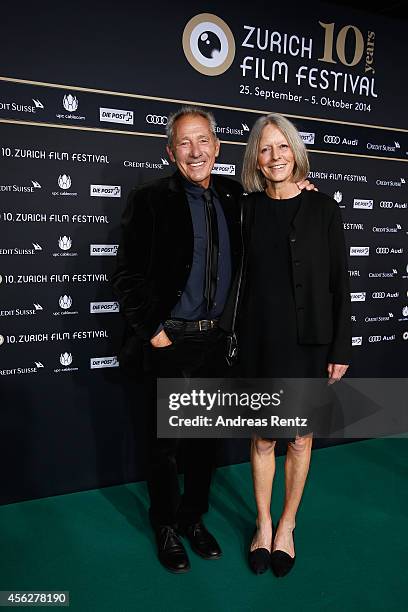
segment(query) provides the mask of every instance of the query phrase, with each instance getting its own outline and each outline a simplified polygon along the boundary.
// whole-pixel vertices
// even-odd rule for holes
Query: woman
[[[350,298],[345,247],[341,217],[337,204],[328,196],[315,191],[300,191],[295,183],[307,177],[309,165],[306,149],[294,125],[280,114],[270,114],[258,119],[250,134],[243,163],[242,182],[249,194],[245,199],[243,232],[245,253],[242,280],[238,297],[238,329],[243,375],[249,377],[294,377],[301,378],[328,377],[330,383],[340,379],[348,369],[351,341],[350,316]],[[277,576],[284,576],[295,564],[295,550],[293,536],[297,513],[309,468],[312,444],[312,433],[296,437],[288,443],[285,467],[285,503],[277,528],[273,531],[270,508],[275,465],[274,440],[255,438],[251,446],[251,458],[257,513],[256,528],[249,551],[250,568],[256,573],[262,573],[271,566]]]

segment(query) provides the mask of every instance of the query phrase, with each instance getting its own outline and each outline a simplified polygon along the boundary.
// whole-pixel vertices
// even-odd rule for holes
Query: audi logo
[[[381,201],[380,203],[380,207],[385,208],[392,208],[393,206],[393,202],[389,201]]]
[[[325,135],[324,137],[324,141],[325,143],[336,144],[340,144],[341,140],[342,139],[338,136],[330,135]]]
[[[371,336],[367,339],[372,343],[373,342],[377,342],[381,341],[381,336]]]
[[[150,115],[146,115],[146,122],[150,124],[161,125],[167,125],[168,120],[167,116],[161,116],[149,114]]]
[[[388,254],[390,251],[391,250],[387,247],[377,247],[376,249],[376,253],[379,254]]]
[[[372,298],[377,299],[381,299],[385,298],[386,295],[385,292],[373,292],[372,294]]]

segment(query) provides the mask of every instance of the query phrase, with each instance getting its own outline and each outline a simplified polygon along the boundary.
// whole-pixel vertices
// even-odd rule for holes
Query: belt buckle
[[[213,320],[199,320],[198,323],[199,331],[208,331],[209,329],[213,329],[215,326],[215,321]],[[204,328],[203,326],[204,324]]]

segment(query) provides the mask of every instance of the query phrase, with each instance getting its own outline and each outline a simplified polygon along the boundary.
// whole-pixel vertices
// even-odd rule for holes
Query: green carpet
[[[152,535],[147,522],[147,495],[144,483],[113,487],[9,505],[0,507],[1,590],[70,590],[72,610],[80,612],[177,611],[309,611],[406,611],[408,607],[407,589],[408,493],[407,481],[408,439],[386,439],[360,442],[318,450],[313,453],[311,470],[297,522],[296,539],[297,562],[292,572],[285,579],[277,579],[269,572],[261,576],[251,575],[246,563],[246,549],[254,524],[254,506],[249,464],[225,467],[217,470],[212,491],[212,505],[205,522],[217,536],[223,549],[223,557],[216,561],[205,561],[190,551],[192,569],[188,574],[174,575],[165,571],[156,560]],[[273,515],[276,523],[281,505],[283,489],[282,468],[284,460],[279,457],[273,503]]]

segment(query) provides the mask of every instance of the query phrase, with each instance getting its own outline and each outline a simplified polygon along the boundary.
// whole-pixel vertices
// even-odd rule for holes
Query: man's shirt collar
[[[185,192],[189,195],[196,197],[202,197],[205,190],[204,188],[188,180],[182,176],[182,181]],[[211,176],[209,188],[212,191],[213,195],[217,195],[214,188],[212,177]]]

